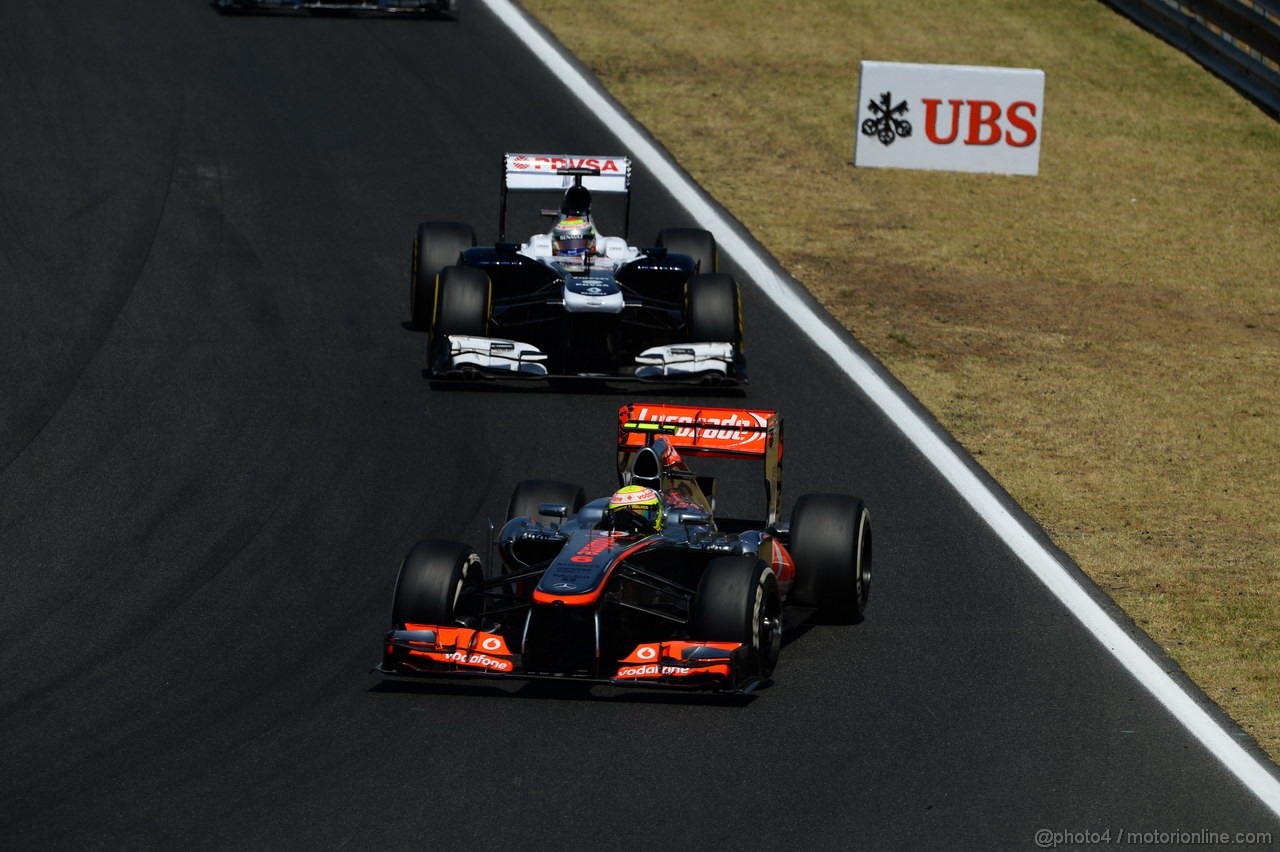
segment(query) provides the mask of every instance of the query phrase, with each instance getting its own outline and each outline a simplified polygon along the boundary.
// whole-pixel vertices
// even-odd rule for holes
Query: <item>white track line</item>
[[[1237,742],[1134,641],[1075,580],[1069,571],[1002,505],[1000,500],[913,408],[846,340],[830,329],[798,291],[803,285],[777,274],[753,241],[744,240],[719,208],[707,202],[686,177],[637,125],[636,121],[561,54],[561,49],[508,0],[483,0],[494,12],[583,104],[609,126],[634,159],[642,161],[691,216],[716,234],[719,246],[727,251],[768,297],[846,373],[865,395],[877,405],[1026,566],[1153,696],[1274,813],[1280,818],[1280,782]]]

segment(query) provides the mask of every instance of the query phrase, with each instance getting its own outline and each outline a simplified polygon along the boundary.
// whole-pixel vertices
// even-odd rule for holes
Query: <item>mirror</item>
[[[563,520],[568,514],[568,507],[562,504],[540,503],[538,507],[539,513],[543,515],[557,517]]]

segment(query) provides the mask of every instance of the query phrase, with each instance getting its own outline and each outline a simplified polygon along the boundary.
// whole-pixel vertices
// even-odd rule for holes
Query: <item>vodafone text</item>
[[[497,671],[512,671],[512,665],[509,661],[495,659],[483,654],[468,654],[461,652],[453,652],[444,656],[447,661],[459,663],[465,665],[480,666]]]
[[[591,563],[597,555],[611,548],[613,543],[609,537],[602,536],[597,538],[593,538],[578,551],[570,560],[577,563]]]
[[[651,664],[642,666],[619,669],[616,676],[620,678],[633,677],[647,677],[671,675],[678,676],[686,676],[694,671],[688,667]]]

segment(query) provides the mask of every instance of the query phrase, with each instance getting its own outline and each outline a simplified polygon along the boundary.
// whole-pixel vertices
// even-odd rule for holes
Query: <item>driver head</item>
[[[662,505],[658,493],[650,488],[638,485],[629,485],[618,490],[610,499],[608,509],[610,515],[625,511],[629,511],[643,518],[655,529],[660,529],[662,518]]]
[[[594,251],[596,236],[595,230],[589,217],[577,215],[562,215],[557,220],[552,231],[552,248],[554,256],[580,258]]]

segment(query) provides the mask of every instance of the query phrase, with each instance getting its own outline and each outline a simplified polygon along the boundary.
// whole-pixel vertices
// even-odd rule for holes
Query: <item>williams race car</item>
[[[781,522],[782,419],[773,411],[630,404],[618,411],[617,468],[621,487],[614,495],[587,502],[580,486],[540,479],[519,483],[510,499],[507,521],[489,548],[490,565],[496,547],[499,564],[487,572],[476,550],[462,543],[433,539],[416,542],[400,565],[379,673],[399,677],[457,676],[572,680],[632,687],[646,686],[748,692],[770,679],[779,655],[782,633],[815,613],[845,623],[860,619],[870,591],[872,552],[871,516],[861,500],[845,495],[811,494],[797,500],[789,524]],[[768,517],[756,522],[716,519],[714,478],[693,474],[684,457],[754,459],[763,462]]]
[[[222,14],[232,14],[254,12],[366,12],[392,14],[427,14],[457,17],[457,0],[213,0],[213,7]]]
[[[472,226],[455,222],[424,222],[418,227],[412,252],[410,318],[415,327],[428,331],[428,369],[433,378],[544,378],[561,376],[734,384],[746,382],[739,286],[732,276],[718,272],[716,240],[708,231],[692,228],[663,228],[651,249],[628,244],[632,163],[624,156],[504,155],[498,243],[479,247]],[[563,196],[559,208],[540,211],[554,220],[550,231],[533,235],[525,242],[506,242],[509,193],[552,192]],[[596,232],[591,193],[624,198],[624,236],[605,236]]]

